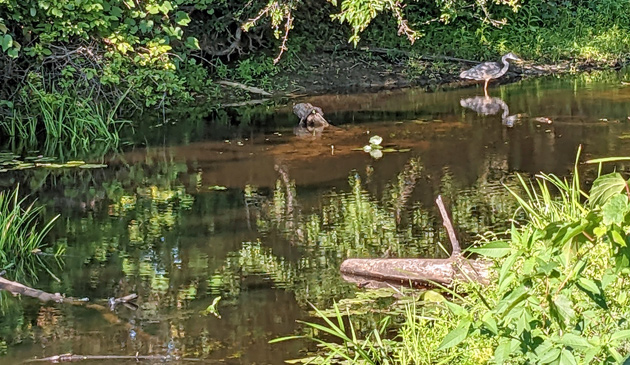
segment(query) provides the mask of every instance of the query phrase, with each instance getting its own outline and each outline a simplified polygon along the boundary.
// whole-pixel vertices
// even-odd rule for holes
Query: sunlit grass
[[[81,97],[70,89],[46,91],[32,84],[27,84],[18,94],[13,104],[10,117],[0,121],[0,130],[6,135],[28,145],[32,148],[37,148],[40,143],[48,149],[56,149],[55,146],[62,145],[65,149],[79,151],[87,151],[91,149],[97,144],[106,144],[115,147],[120,143],[119,132],[125,123],[116,119],[115,114],[126,93],[112,106],[107,106],[90,96],[86,97]]]

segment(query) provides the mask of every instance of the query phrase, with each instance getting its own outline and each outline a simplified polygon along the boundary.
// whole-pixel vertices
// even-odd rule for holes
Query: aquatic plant
[[[27,205],[26,198],[19,199],[18,195],[19,189],[17,188],[12,192],[4,191],[0,193],[0,269],[7,271],[8,276],[16,278],[34,279],[41,268],[47,269],[47,265],[40,255],[44,246],[44,239],[58,216],[54,217],[42,227],[38,222],[42,208],[36,206],[32,203]],[[60,254],[61,250],[55,253]]]
[[[42,145],[47,149],[56,149],[55,145],[62,145],[64,149],[76,151],[87,151],[99,144],[104,144],[116,147],[120,141],[119,133],[125,122],[115,119],[116,112],[125,97],[126,93],[112,106],[107,106],[103,103],[88,97],[80,97],[77,92],[67,88],[60,92],[54,89],[49,92],[30,82],[19,94],[19,99],[14,103],[11,117],[3,119],[0,123],[0,130],[10,137],[27,142],[29,148],[36,148]]]

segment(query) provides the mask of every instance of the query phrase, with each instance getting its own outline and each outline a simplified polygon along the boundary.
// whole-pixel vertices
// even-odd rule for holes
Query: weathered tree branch
[[[485,285],[489,283],[489,274],[490,262],[479,260],[468,260],[461,255],[461,248],[452,225],[440,196],[436,200],[443,219],[443,223],[448,233],[453,249],[451,256],[446,259],[391,258],[367,259],[348,259],[343,262],[340,268],[345,280],[356,283],[362,287],[380,286],[368,283],[371,281],[386,282],[415,286],[428,286],[436,284],[451,286],[454,281],[474,281]]]
[[[216,83],[225,86],[239,88],[249,92],[266,96],[272,96],[272,94],[262,89],[245,85],[241,83],[230,81],[221,80]]]

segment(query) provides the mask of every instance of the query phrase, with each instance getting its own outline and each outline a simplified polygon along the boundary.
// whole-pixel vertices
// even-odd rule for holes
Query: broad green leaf
[[[509,358],[512,351],[512,341],[508,338],[502,338],[501,341],[494,351],[494,363],[499,364],[504,364]]]
[[[591,345],[586,338],[580,336],[572,333],[566,333],[559,339],[558,343],[575,348],[586,348],[591,347]]]
[[[628,197],[624,194],[616,194],[609,199],[602,207],[602,215],[603,223],[608,226],[614,224],[621,225],[624,220],[625,215],[628,213],[629,204],[628,203]]]
[[[499,274],[499,278],[498,282],[501,287],[502,283],[511,272],[512,269],[514,264],[518,258],[522,255],[522,251],[517,251],[510,255],[503,263]]]
[[[149,13],[155,15],[153,14],[158,14],[160,11],[160,9],[158,5],[154,4],[148,4],[146,7],[146,9]]]
[[[550,311],[551,317],[554,318],[563,326],[568,322],[575,318],[575,312],[573,308],[573,302],[568,299],[564,294],[558,294],[555,299],[551,300]]]
[[[468,314],[468,312],[461,306],[452,302],[448,301],[445,302],[446,305],[453,314],[457,316],[463,316]]]
[[[498,330],[497,323],[493,316],[494,315],[490,312],[486,312],[482,318],[482,322],[485,328],[489,330],[491,332],[496,335],[498,334]]]
[[[425,292],[424,293],[422,297],[424,302],[445,302],[447,301],[442,294],[439,293],[433,290],[429,290]]]
[[[610,232],[613,242],[622,247],[626,247],[627,245],[625,240],[621,235],[616,229],[614,229]]]
[[[190,22],[191,20],[187,13],[182,11],[178,11],[175,16],[176,23],[181,26],[187,26]]]
[[[469,320],[463,320],[458,326],[446,335],[438,348],[438,351],[450,348],[456,346],[466,339],[468,335],[468,333],[471,323]]]
[[[480,247],[470,248],[469,247],[468,251],[479,254],[483,256],[495,258],[500,258],[505,256],[509,254],[511,250],[509,243],[502,241],[494,241],[496,242],[491,242]]]
[[[599,347],[593,347],[585,351],[583,359],[582,359],[584,364],[589,364],[593,363],[593,359],[600,353],[602,349],[598,346]]]
[[[593,183],[590,193],[590,199],[589,203],[592,208],[605,204],[610,198],[624,190],[626,186],[626,182],[620,173],[610,173],[612,174],[603,175],[597,178]]]
[[[515,307],[525,300],[526,300],[529,295],[527,288],[523,285],[521,285],[513,290],[506,296],[500,300],[496,307],[497,314],[501,317],[508,315]]]
[[[577,365],[577,362],[574,356],[571,352],[566,349],[563,349],[561,353],[560,358],[559,365]]]
[[[624,330],[614,333],[611,337],[611,341],[625,340],[630,339],[630,330]]]
[[[557,360],[561,353],[561,350],[557,348],[551,348],[550,350],[546,352],[540,357],[539,362],[542,364],[547,364]]]
[[[198,50],[200,49],[200,47],[198,39],[194,37],[187,37],[186,42],[186,46],[191,49]]]
[[[2,51],[5,52],[13,45],[13,39],[11,35],[9,34],[5,34],[1,39],[0,46],[2,47]]]
[[[582,277],[578,279],[577,284],[580,289],[586,292],[588,292],[594,294],[601,294],[601,292],[599,288],[596,283],[592,280],[584,277]]]
[[[506,291],[510,286],[516,277],[515,273],[509,272],[500,282],[500,284],[498,289],[498,293],[502,293]]]

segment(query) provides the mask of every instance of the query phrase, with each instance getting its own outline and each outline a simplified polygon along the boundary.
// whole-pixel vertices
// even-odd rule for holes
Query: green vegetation
[[[151,0],[140,3],[124,0],[88,0],[71,3],[58,0],[36,1],[1,0],[0,5],[0,68],[4,82],[0,90],[0,116],[10,121],[3,122],[2,133],[40,146],[51,140],[80,149],[89,149],[86,140],[103,140],[112,145],[117,143],[121,120],[134,120],[127,127],[137,128],[158,118],[163,125],[184,109],[195,110],[201,120],[212,112],[223,99],[249,97],[240,90],[220,89],[212,80],[231,79],[258,87],[281,89],[298,80],[289,80],[287,75],[312,72],[312,67],[321,67],[321,53],[327,53],[332,58],[346,59],[356,57],[346,45],[348,38],[354,46],[378,47],[389,50],[386,56],[373,56],[376,63],[399,62],[397,50],[405,51],[406,68],[411,77],[426,77],[435,81],[454,74],[460,66],[438,60],[429,62],[421,59],[422,55],[447,56],[474,59],[492,59],[505,52],[512,51],[533,62],[558,62],[566,60],[598,64],[613,64],[623,61],[630,52],[628,38],[630,6],[626,1],[603,0],[594,2],[545,0],[433,1],[350,0],[321,2],[310,0],[293,1]]]
[[[621,363],[630,353],[630,325],[628,321],[628,274],[630,270],[630,252],[628,248],[628,233],[630,229],[630,195],[627,182],[618,172],[601,175],[594,181],[589,194],[582,191],[577,166],[572,178],[568,180],[545,174],[539,175],[533,185],[521,178],[523,194],[518,194],[510,188],[524,216],[513,223],[506,240],[488,242],[468,250],[494,261],[495,281],[487,288],[475,283],[462,283],[441,295],[432,291],[425,292],[420,297],[404,296],[398,305],[406,308],[403,314],[399,309],[395,316],[405,318],[394,341],[383,342],[380,336],[387,331],[378,326],[366,337],[359,337],[352,326],[344,328],[344,313],[335,305],[333,313],[315,312],[326,321],[323,325],[312,323],[307,324],[320,333],[315,339],[322,344],[326,354],[318,358],[318,363],[337,363],[340,359],[369,364],[431,364],[437,360],[466,364],[491,363],[531,363],[552,364]],[[329,334],[341,341],[341,345],[321,339],[322,334]],[[615,159],[592,160],[600,164]],[[331,315],[337,318],[337,324],[326,317]]]
[[[47,264],[43,261],[40,255],[44,246],[44,238],[51,229],[53,223],[57,217],[55,217],[42,227],[38,224],[38,220],[41,215],[42,207],[37,207],[32,204],[27,205],[25,199],[18,198],[18,188],[11,192],[0,192],[0,269],[10,272],[9,277],[31,281],[37,278],[37,273],[41,267],[47,268]],[[62,250],[57,250],[56,254],[61,254]]]

